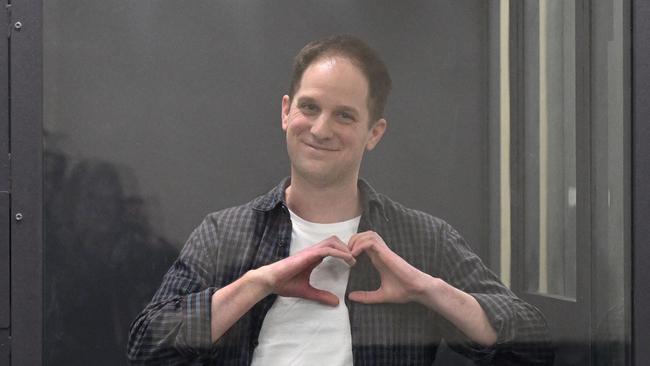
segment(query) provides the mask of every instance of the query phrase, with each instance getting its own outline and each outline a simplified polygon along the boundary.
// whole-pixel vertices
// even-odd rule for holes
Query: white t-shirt
[[[350,328],[348,311],[344,298],[349,276],[350,268],[344,261],[337,258],[328,257],[311,272],[310,283],[313,287],[334,293],[339,299],[339,304],[335,307],[304,299],[278,296],[265,318],[258,339],[259,343],[254,352],[252,365],[323,365],[332,366],[353,365]],[[290,211],[292,226],[292,236],[290,250],[290,256],[334,235],[346,244],[358,228],[360,217],[342,222],[330,224],[319,224],[306,221]]]

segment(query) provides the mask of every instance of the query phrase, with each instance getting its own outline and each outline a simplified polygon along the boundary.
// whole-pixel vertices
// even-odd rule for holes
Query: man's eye
[[[339,117],[347,121],[354,121],[354,116],[347,112],[342,111],[344,112],[338,112]]]
[[[305,103],[300,105],[300,109],[308,113],[313,113],[317,111],[318,111],[318,107],[314,104],[310,103]]]

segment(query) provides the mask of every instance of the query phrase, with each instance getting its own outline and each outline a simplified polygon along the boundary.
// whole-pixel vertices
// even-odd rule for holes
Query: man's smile
[[[315,143],[307,142],[303,141],[303,145],[304,144],[310,148],[315,150],[322,151],[331,152],[338,151],[338,149],[332,147],[320,145]]]

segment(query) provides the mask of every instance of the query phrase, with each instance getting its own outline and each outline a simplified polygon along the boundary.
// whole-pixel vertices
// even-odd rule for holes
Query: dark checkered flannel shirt
[[[407,208],[374,191],[365,181],[359,180],[363,209],[359,231],[373,230],[381,236],[392,250],[412,265],[472,295],[481,305],[498,335],[497,345],[487,348],[473,343],[442,317],[418,304],[392,304],[366,305],[345,300],[349,309],[354,365],[432,365],[441,339],[445,339],[451,348],[483,364],[510,365],[518,364],[527,365],[551,364],[554,351],[549,341],[546,322],[539,310],[521,300],[502,284],[471,250],[462,237],[447,223],[428,214]],[[269,296],[257,304],[213,345],[210,338],[211,296],[216,290],[233,282],[249,270],[280,260],[288,256],[291,236],[291,221],[284,197],[284,189],[290,181],[286,179],[267,194],[241,206],[227,209],[209,215],[191,235],[151,302],[132,323],[127,355],[133,364],[194,365],[250,365],[265,315],[275,300],[275,295]],[[379,277],[366,255],[362,255],[351,270],[347,291],[375,289],[379,286]]]

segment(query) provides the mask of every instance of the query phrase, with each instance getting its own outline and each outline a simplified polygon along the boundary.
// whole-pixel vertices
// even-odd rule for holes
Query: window
[[[499,123],[491,124],[501,132],[491,134],[499,147],[498,164],[500,175],[498,189],[493,188],[493,202],[499,202],[501,235],[498,239],[502,278],[511,281],[514,290],[540,307],[547,317],[558,345],[558,364],[626,364],[630,356],[626,350],[630,327],[629,316],[629,214],[629,125],[626,70],[628,57],[625,1],[567,1],[549,0],[516,2],[500,1],[499,63],[500,77],[499,111]]]

